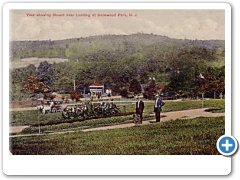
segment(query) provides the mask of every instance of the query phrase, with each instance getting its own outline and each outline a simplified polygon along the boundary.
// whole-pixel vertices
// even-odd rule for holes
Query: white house
[[[91,93],[91,96],[95,96],[99,93],[100,93],[100,97],[104,92],[104,85],[103,85],[98,82],[94,82],[93,84],[89,86],[89,89]]]

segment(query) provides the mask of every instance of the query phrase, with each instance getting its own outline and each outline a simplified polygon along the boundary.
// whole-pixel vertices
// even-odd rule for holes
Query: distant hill
[[[76,38],[61,40],[34,41],[10,41],[10,50],[11,60],[21,59],[26,58],[32,57],[45,58],[67,58],[66,51],[72,44],[79,44],[87,49],[88,47],[96,49],[98,51],[124,51],[124,54],[130,54],[141,51],[150,47],[155,46],[157,47],[162,46],[180,47],[179,48],[195,46],[203,47],[207,49],[216,49],[220,47],[224,49],[225,41],[223,40],[197,40],[179,39],[175,39],[164,36],[151,34],[147,34],[137,33],[138,34],[126,35],[106,35],[92,36],[84,38]]]

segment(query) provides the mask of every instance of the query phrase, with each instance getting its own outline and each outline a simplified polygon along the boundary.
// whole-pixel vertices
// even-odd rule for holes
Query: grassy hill
[[[38,67],[40,63],[46,61],[51,64],[55,63],[59,63],[68,61],[68,59],[56,58],[26,58],[22,59],[13,61],[10,62],[10,69],[19,68],[27,67],[28,65],[33,64],[37,67]]]

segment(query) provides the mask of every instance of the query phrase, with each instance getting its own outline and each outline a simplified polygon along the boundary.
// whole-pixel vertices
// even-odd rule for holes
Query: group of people
[[[154,110],[155,114],[156,122],[160,122],[160,115],[162,110],[162,106],[166,105],[164,104],[166,103],[162,100],[161,95],[157,95],[154,103]],[[138,116],[140,121],[139,124],[142,124],[143,116],[144,107],[144,103],[141,99],[137,97],[136,108],[136,116]]]

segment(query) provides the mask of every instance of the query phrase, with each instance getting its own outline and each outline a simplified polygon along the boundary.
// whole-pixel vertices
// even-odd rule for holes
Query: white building
[[[104,92],[104,85],[103,85],[98,82],[94,82],[93,84],[89,86],[89,89],[91,93],[91,96],[95,96],[99,93],[100,93],[100,97]]]

